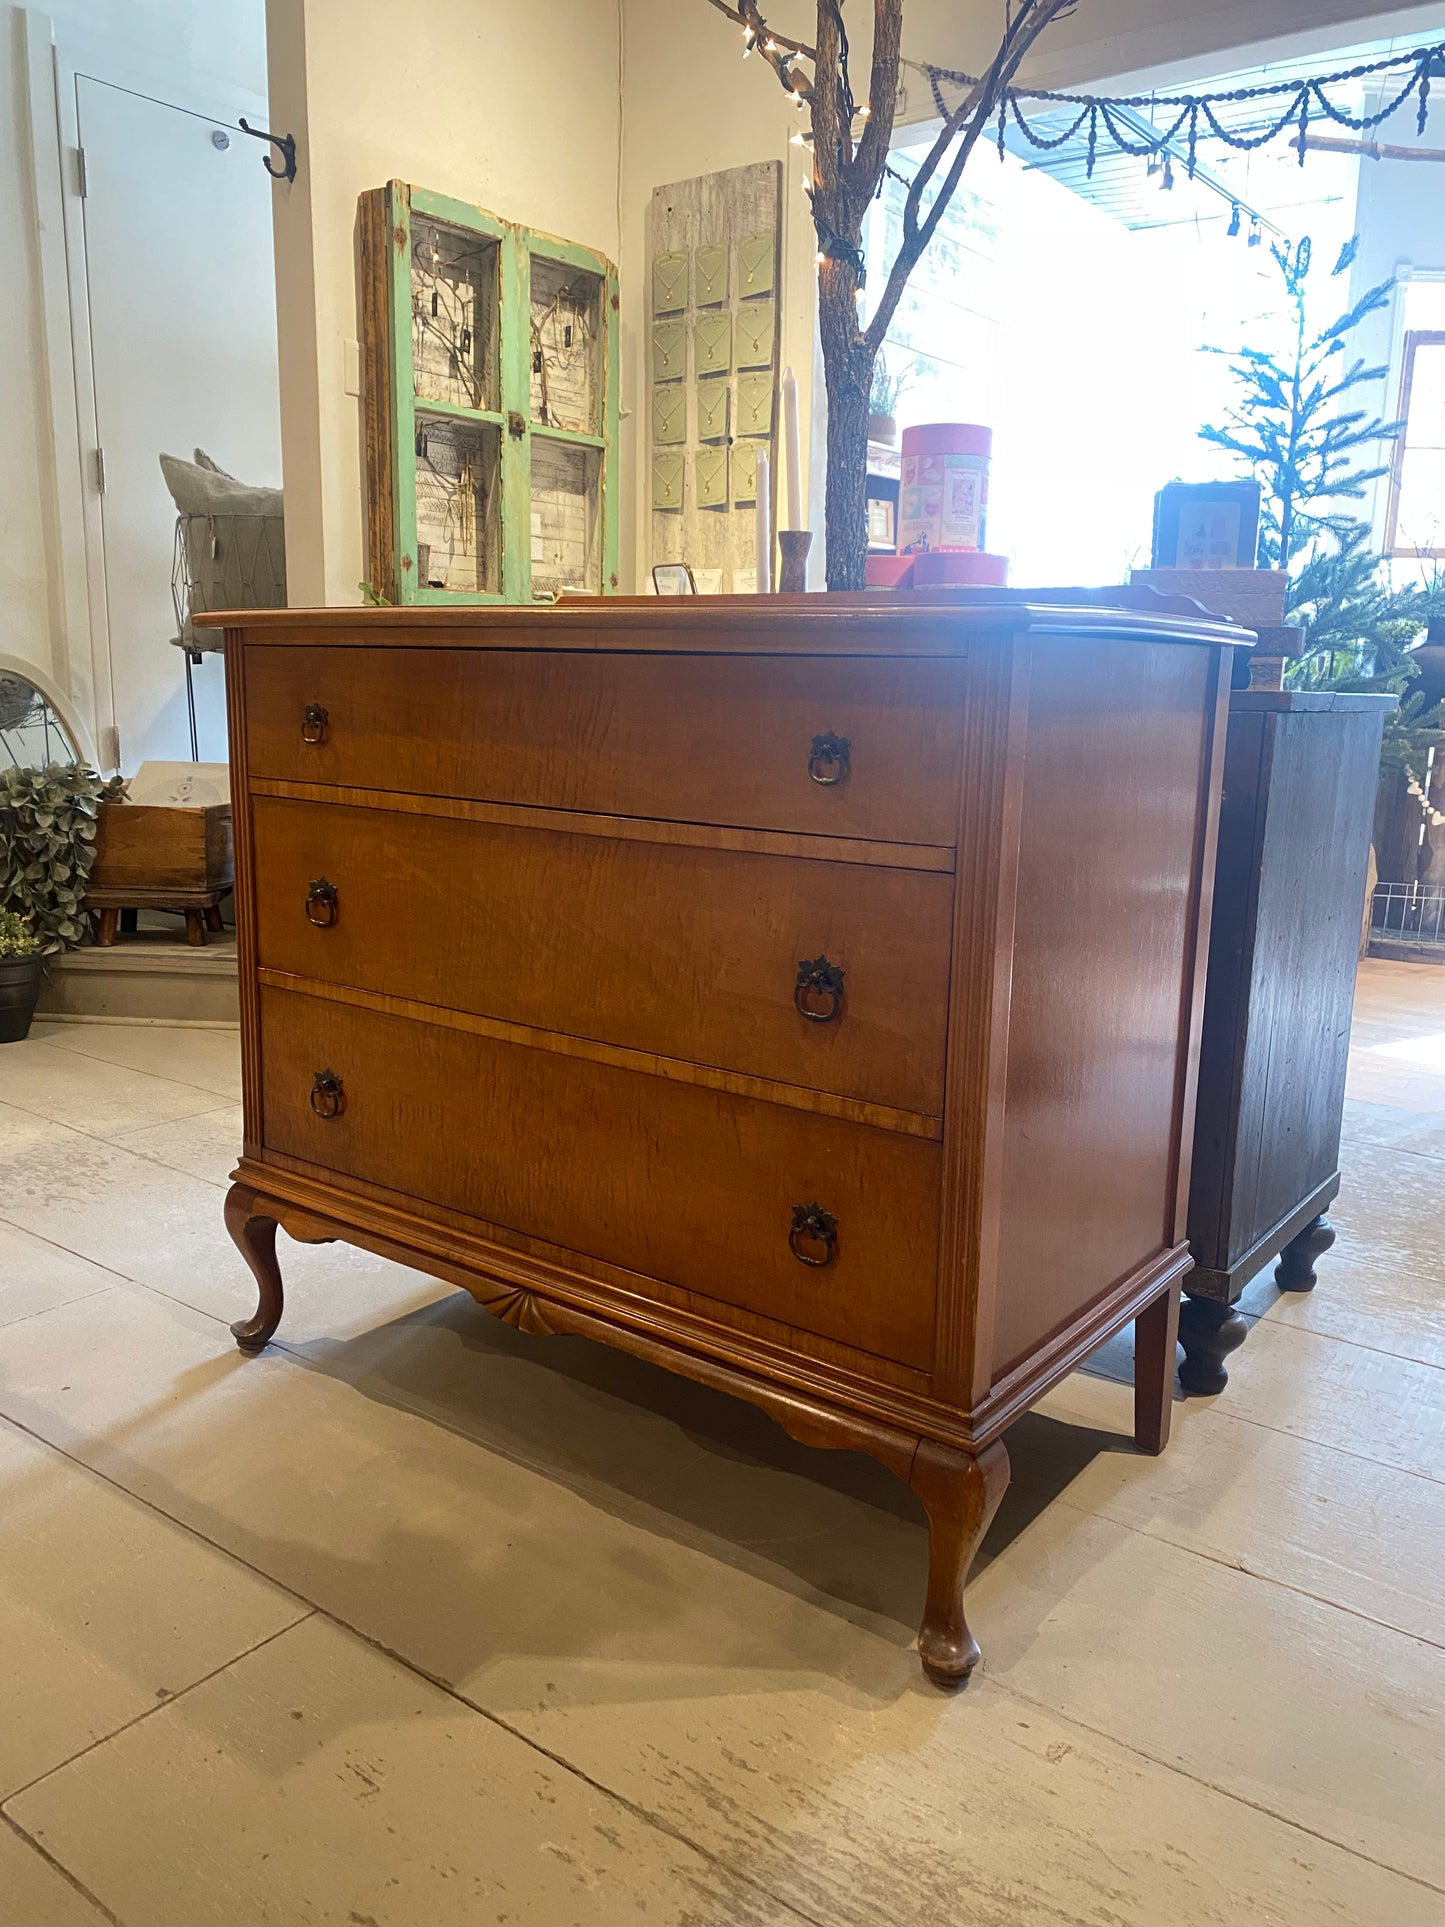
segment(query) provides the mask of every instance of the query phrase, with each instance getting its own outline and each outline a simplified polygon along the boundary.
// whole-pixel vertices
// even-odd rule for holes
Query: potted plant
[[[28,923],[14,912],[0,907],[0,1043],[20,1041],[27,1036],[39,994],[43,967],[43,955],[40,943]]]
[[[92,770],[80,763],[0,770],[0,904],[25,920],[44,955],[79,944],[89,932],[84,903],[86,885],[95,857],[99,803],[124,794],[121,779],[103,780]]]
[[[894,446],[897,438],[897,406],[908,385],[907,370],[890,368],[885,353],[880,352],[874,367],[870,392],[868,427],[868,440]]]

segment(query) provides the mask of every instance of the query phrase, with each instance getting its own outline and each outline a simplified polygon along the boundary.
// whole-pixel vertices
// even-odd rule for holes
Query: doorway
[[[161,452],[190,459],[197,446],[244,482],[279,487],[281,476],[270,183],[256,143],[228,121],[87,75],[75,75],[83,243],[80,288],[72,286],[72,318],[84,313],[76,355],[87,363],[94,403],[94,445],[88,482],[97,500],[88,557],[100,693],[110,685],[97,733],[111,728],[110,755],[127,775],[149,759],[184,760],[191,756],[184,655],[170,640],[178,632],[171,585],[176,511],[158,465]],[[207,655],[193,673],[199,754],[202,761],[224,761],[227,754],[223,666],[219,656]]]

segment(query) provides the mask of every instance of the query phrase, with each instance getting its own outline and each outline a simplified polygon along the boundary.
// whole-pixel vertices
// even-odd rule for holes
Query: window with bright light
[[[1392,473],[1388,533],[1388,552],[1395,557],[1445,557],[1445,329],[1420,329],[1406,331],[1399,417],[1405,422],[1396,450]]]

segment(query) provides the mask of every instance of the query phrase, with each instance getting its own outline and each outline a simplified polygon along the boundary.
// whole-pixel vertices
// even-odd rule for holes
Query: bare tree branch
[[[739,7],[730,6],[726,0],[708,0],[710,4],[741,28],[751,29],[759,43],[763,45],[770,39],[780,48],[811,61],[816,61],[816,49],[808,44],[780,33],[770,27],[751,0],[742,0]]]
[[[816,46],[774,32],[753,0],[709,0],[709,4],[744,31],[747,46],[758,50],[790,95],[811,105],[812,147],[811,207],[819,244],[818,315],[828,399],[828,459],[826,473],[829,588],[862,587],[866,547],[867,408],[874,366],[908,279],[939,226],[973,151],[1005,104],[1019,66],[1044,30],[1079,0],[1008,0],[1004,33],[992,62],[950,113],[909,185],[903,206],[901,242],[867,330],[860,328],[857,300],[864,281],[862,234],[869,207],[888,171],[895,121],[905,0],[873,0],[873,44],[867,106],[859,108],[852,89],[844,0],[816,0]],[[811,80],[801,67],[811,62]]]
[[[892,144],[901,58],[902,18],[903,0],[875,0],[873,50],[867,125],[860,140],[849,187],[870,199],[879,182]]]
[[[1034,43],[1059,14],[1071,10],[1074,0],[1026,0],[1011,20],[995,59],[958,109],[949,116],[912,185],[904,209],[904,236],[864,338],[875,355],[881,346],[908,279],[944,215],[980,136],[989,128],[1020,65]],[[918,219],[923,188],[956,138],[959,147],[923,221]]]

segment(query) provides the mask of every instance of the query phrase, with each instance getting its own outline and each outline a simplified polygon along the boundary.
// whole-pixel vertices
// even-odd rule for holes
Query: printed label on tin
[[[900,550],[927,549],[978,551],[984,547],[987,485],[987,457],[955,453],[905,456],[902,463],[898,538]]]

